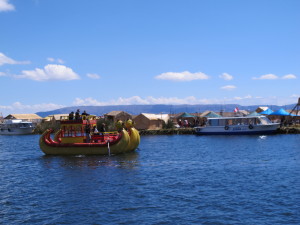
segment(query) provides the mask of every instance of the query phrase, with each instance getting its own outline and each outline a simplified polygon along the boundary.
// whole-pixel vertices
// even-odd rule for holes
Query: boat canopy
[[[259,113],[259,114],[266,115],[271,115],[269,114],[273,113],[273,109],[272,111],[269,107],[268,109],[264,111]]]
[[[283,109],[282,108],[270,114],[271,115],[288,116],[291,114],[289,113]]]

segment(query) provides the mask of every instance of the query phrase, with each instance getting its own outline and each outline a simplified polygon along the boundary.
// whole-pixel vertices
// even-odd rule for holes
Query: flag
[[[237,106],[234,110],[234,111],[236,114],[239,110]]]

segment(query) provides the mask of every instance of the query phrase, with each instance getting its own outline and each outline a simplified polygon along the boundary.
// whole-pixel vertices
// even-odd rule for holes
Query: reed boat
[[[96,117],[91,116],[79,120],[70,120],[66,118],[61,118],[61,122],[59,131],[55,133],[53,138],[50,136],[53,136],[51,128],[47,130],[40,136],[39,144],[42,151],[47,155],[107,155],[124,153],[134,151],[138,146],[140,142],[140,136],[138,131],[134,128],[131,119],[125,122],[126,129],[124,129],[119,120],[118,131],[111,132],[92,133],[89,139],[85,131],[87,126],[96,127]]]

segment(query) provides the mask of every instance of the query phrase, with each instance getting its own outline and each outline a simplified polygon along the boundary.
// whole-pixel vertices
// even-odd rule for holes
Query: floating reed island
[[[281,134],[300,134],[300,126],[293,126],[291,127],[282,127],[278,129],[276,133]]]
[[[180,135],[195,134],[195,130],[192,128],[176,128],[172,129],[168,129],[150,130],[143,130],[139,131],[140,135]],[[300,134],[300,126],[296,126],[298,127],[282,127],[278,128],[275,134]]]

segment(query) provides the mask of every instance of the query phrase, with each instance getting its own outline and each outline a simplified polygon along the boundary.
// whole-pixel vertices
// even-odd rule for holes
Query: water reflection
[[[138,160],[139,154],[138,152],[133,152],[129,153],[111,156],[96,156],[98,155],[90,156],[81,155],[71,156],[48,156],[46,155],[42,157],[43,162],[45,167],[52,168],[58,166],[68,168],[85,168],[96,169],[100,167],[114,167],[126,169],[135,169],[139,164]]]

